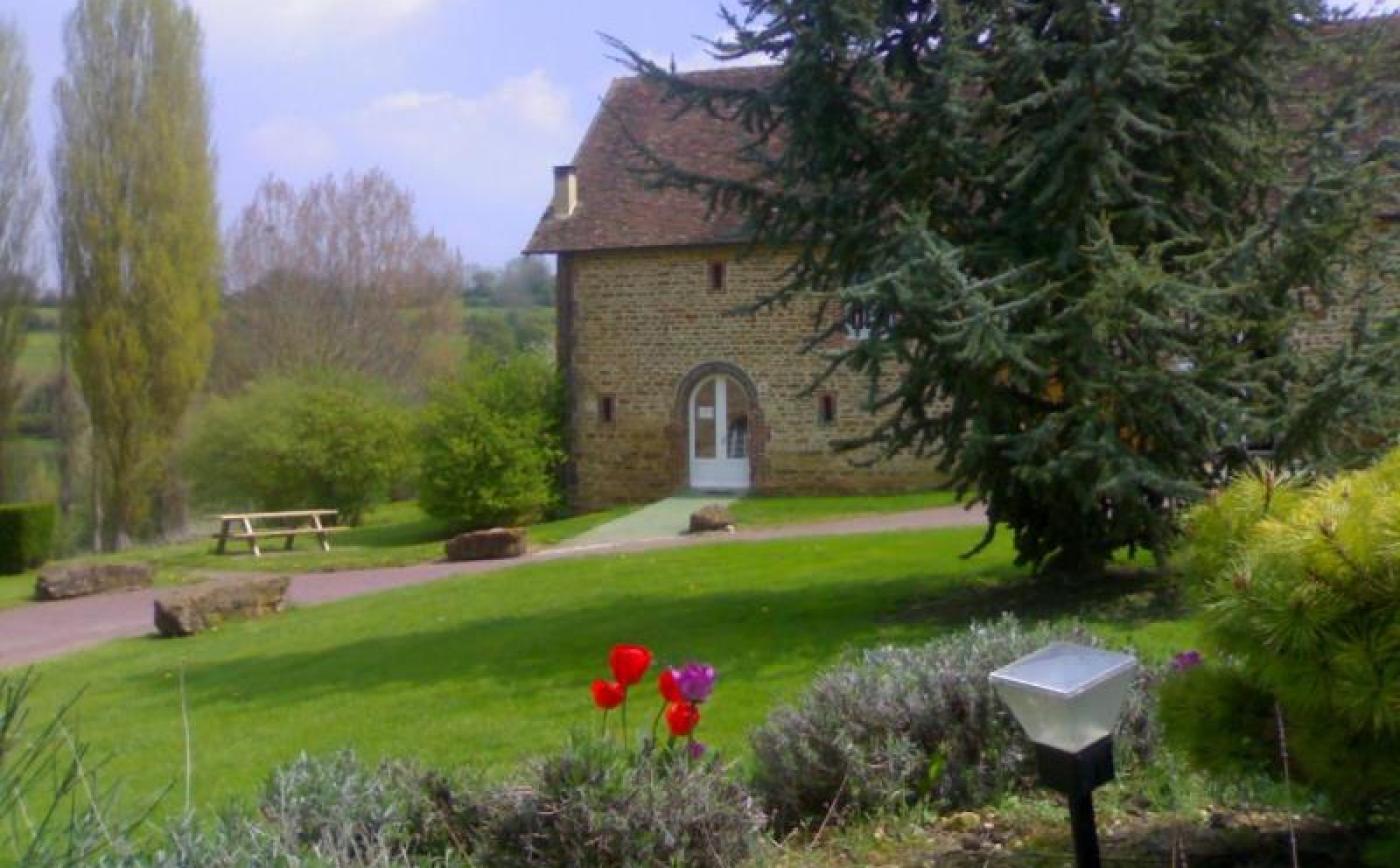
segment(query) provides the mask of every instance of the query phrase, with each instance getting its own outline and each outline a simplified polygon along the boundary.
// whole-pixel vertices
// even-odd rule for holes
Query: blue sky
[[[722,29],[717,0],[192,0],[206,34],[206,75],[211,88],[213,130],[219,158],[219,193],[224,225],[230,223],[269,172],[299,183],[331,172],[380,166],[416,194],[420,223],[437,230],[470,261],[497,266],[519,251],[548,199],[551,165],[569,161],[608,81],[623,72],[610,58],[597,33],[612,34],[658,59],[674,58],[682,69],[710,65],[695,36],[714,36]],[[32,118],[41,153],[47,154],[53,138],[51,88],[62,67],[61,27],[73,4],[70,0],[0,0],[0,15],[16,21],[26,41],[36,81]],[[1400,0],[1382,0],[1383,8],[1400,9]]]
[[[715,36],[723,27],[711,0],[191,0],[206,32],[205,70],[211,92],[222,220],[227,227],[268,172],[298,182],[332,172],[381,166],[416,195],[420,224],[438,230],[472,262],[497,266],[520,251],[549,197],[552,165],[568,162],[610,79],[622,73],[597,34],[605,31],[652,55],[692,67],[707,63],[693,35]],[[53,137],[52,86],[62,69],[62,23],[74,5],[70,0],[0,0],[0,15],[18,23],[35,76],[32,121],[45,166]]]

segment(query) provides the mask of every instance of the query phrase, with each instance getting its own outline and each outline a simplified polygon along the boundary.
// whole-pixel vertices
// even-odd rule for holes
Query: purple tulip
[[[697,741],[690,741],[687,746],[688,753],[691,759],[698,760],[703,756],[707,748],[704,743]]]
[[[716,673],[714,667],[709,665],[691,662],[684,665],[677,673],[677,685],[682,696],[691,703],[700,703],[705,701],[710,695],[714,687],[716,679]]]
[[[1185,671],[1200,665],[1204,661],[1200,652],[1196,650],[1191,650],[1178,653],[1172,659],[1172,667],[1174,671],[1180,672]]]

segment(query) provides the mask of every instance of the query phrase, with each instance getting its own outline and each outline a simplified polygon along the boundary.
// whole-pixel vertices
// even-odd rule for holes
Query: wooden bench
[[[285,538],[284,550],[291,550],[297,536],[315,535],[323,551],[330,551],[328,535],[345,529],[338,526],[326,526],[321,518],[337,516],[337,510],[314,509],[306,510],[228,514],[220,516],[221,530],[212,537],[217,540],[216,553],[225,554],[227,542],[232,539],[247,541],[254,556],[261,556],[262,551],[258,540],[265,538]],[[254,522],[295,522],[292,526],[255,527]]]

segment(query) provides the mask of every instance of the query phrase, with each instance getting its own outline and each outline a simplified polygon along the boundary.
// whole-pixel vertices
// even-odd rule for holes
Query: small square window
[[[598,412],[599,420],[605,424],[611,424],[615,418],[615,398],[611,395],[606,395],[599,398],[598,405]]]
[[[837,414],[836,397],[834,393],[824,393],[819,397],[818,406],[818,423],[824,426],[828,426],[835,423]]]
[[[725,289],[727,276],[727,263],[723,261],[711,261],[708,265],[709,285],[710,291],[722,291]]]

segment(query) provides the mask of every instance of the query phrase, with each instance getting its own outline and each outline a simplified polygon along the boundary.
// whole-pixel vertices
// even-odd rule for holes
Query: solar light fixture
[[[1112,734],[1138,664],[1132,655],[1057,641],[990,674],[990,682],[1035,745],[1038,772],[1044,784],[1067,795],[1078,868],[1098,868],[1100,862],[1092,801],[1092,790],[1114,778]]]

